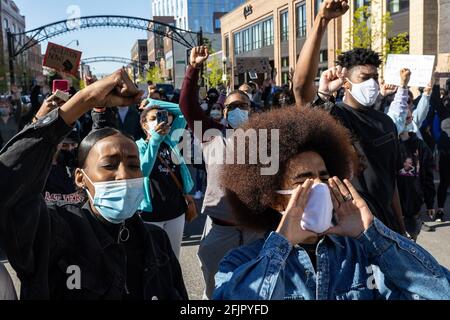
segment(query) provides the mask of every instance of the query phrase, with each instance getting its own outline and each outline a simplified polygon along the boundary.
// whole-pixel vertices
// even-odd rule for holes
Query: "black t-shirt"
[[[150,180],[151,198],[153,211],[149,213],[144,212],[142,215],[143,221],[154,222],[159,222],[174,219],[180,216],[186,212],[187,206],[183,194],[174,181],[166,165],[159,160],[159,157],[157,157],[150,176]],[[183,183],[180,166],[173,163],[171,156],[171,151],[168,145],[163,142],[158,150],[158,154],[175,174],[179,182]]]
[[[44,189],[43,194],[45,201],[49,204],[69,204],[78,205],[84,203],[84,197],[81,193],[76,190],[73,178],[70,173],[69,169],[66,166],[59,164],[52,166],[47,182]]]
[[[351,180],[355,188],[367,202],[373,214],[392,230],[399,232],[401,231],[400,222],[391,207],[396,184],[396,175],[399,164],[399,144],[397,131],[395,125],[389,116],[383,113],[370,108],[354,109],[344,104],[337,104],[331,109],[331,114],[342,122],[341,123],[351,131],[353,138],[353,144],[358,151],[361,157],[362,171]]]

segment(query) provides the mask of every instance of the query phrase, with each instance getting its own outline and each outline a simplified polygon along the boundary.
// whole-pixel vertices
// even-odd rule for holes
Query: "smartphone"
[[[69,92],[70,88],[70,85],[68,80],[54,80],[53,83],[53,88],[52,92],[54,93],[58,90],[65,92]]]
[[[70,96],[71,95],[67,92],[62,91],[58,89],[57,89],[55,93],[55,96],[61,100],[65,102],[67,102],[69,100]]]
[[[163,122],[166,122],[164,123],[168,124],[168,111],[166,110],[158,110],[156,114],[157,123],[159,124]]]

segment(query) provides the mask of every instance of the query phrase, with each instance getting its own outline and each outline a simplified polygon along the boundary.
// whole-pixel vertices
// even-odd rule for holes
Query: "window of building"
[[[354,6],[355,10],[363,6],[370,6],[370,2],[372,1],[368,0],[354,0]]]
[[[319,9],[323,1],[324,0],[315,0],[314,3],[314,16],[318,16],[317,15],[319,11]]]
[[[281,60],[281,67],[284,68],[288,68],[289,66],[289,57],[282,57]]]
[[[319,67],[317,77],[320,78],[321,74],[329,69],[326,67]]]
[[[409,9],[409,0],[388,0],[388,9],[390,13],[395,13],[399,12],[403,10]]]
[[[260,49],[262,46],[261,28],[261,24],[256,24],[258,25],[253,26],[251,30],[252,30],[253,45],[252,46],[253,50],[258,49]]]
[[[228,59],[229,55],[229,39],[228,35],[225,39],[225,55]]]
[[[246,52],[250,51],[252,46],[251,40],[251,36],[250,29],[247,29],[242,32],[243,42],[243,51]]]
[[[280,37],[282,42],[284,41],[288,41],[288,36],[289,32],[288,25],[288,12],[287,10],[280,13]]]
[[[268,46],[273,45],[273,37],[274,33],[273,28],[273,20],[272,18],[263,22],[263,44],[264,46]]]
[[[307,4],[303,3],[296,6],[296,34],[297,38],[302,38],[306,37],[306,27],[307,29],[306,20],[306,5]]]
[[[238,33],[234,34],[234,53],[236,54],[240,54],[242,51],[241,34],[242,33]]]
[[[320,53],[320,63],[327,62],[328,60],[328,51],[326,48],[325,50],[321,50]]]
[[[289,71],[285,71],[281,73],[282,83],[283,85],[288,84],[289,84]]]
[[[220,19],[215,19],[215,29],[220,29],[221,28]]]

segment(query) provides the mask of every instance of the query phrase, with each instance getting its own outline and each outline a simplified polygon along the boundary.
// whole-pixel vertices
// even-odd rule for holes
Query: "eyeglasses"
[[[243,109],[247,109],[249,108],[249,104],[247,103],[237,102],[233,102],[235,103],[232,103],[224,106],[229,109],[237,109],[235,108]]]

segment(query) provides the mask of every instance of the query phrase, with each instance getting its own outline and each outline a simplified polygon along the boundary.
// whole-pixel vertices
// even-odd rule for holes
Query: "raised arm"
[[[209,55],[206,47],[196,47],[192,49],[190,59],[190,64],[188,67],[182,87],[180,97],[180,108],[185,118],[190,129],[194,132],[194,125],[196,121],[200,121],[202,125],[202,136],[206,130],[213,128],[223,130],[225,127],[207,116],[200,106],[198,99],[199,87],[198,88],[199,72],[202,65],[207,59]],[[202,142],[202,137],[197,137]]]
[[[401,86],[397,90],[394,100],[391,104],[389,108],[388,115],[393,121],[396,126],[399,135],[404,132],[408,110],[408,103],[409,93],[408,84],[410,79],[411,73],[409,69],[401,69],[400,74],[401,82]]]
[[[431,83],[430,85],[426,87],[416,109],[413,113],[413,120],[416,124],[419,129],[421,128],[423,123],[426,119],[429,112],[430,108],[431,93],[433,85]]]
[[[48,241],[50,232],[50,227],[47,209],[45,202],[41,194],[51,167],[52,160],[57,146],[72,129],[72,124],[87,111],[95,105],[115,105],[119,102],[127,101],[130,103],[134,101],[138,94],[125,90],[121,74],[117,71],[115,74],[80,92],[59,109],[54,110],[32,125],[27,127],[10,141],[3,149],[0,154],[0,240],[14,268],[22,280],[34,272],[34,260],[42,258],[48,253],[36,251],[39,247],[39,242]]]
[[[313,101],[316,94],[316,89],[314,85],[314,81],[316,77],[319,64],[320,47],[323,36],[327,29],[328,23],[333,19],[342,16],[349,9],[348,0],[341,0],[337,1],[329,0],[324,0],[319,11],[310,34],[309,34],[300,54],[296,67],[293,80],[293,88],[297,106],[300,107],[304,106]]]

